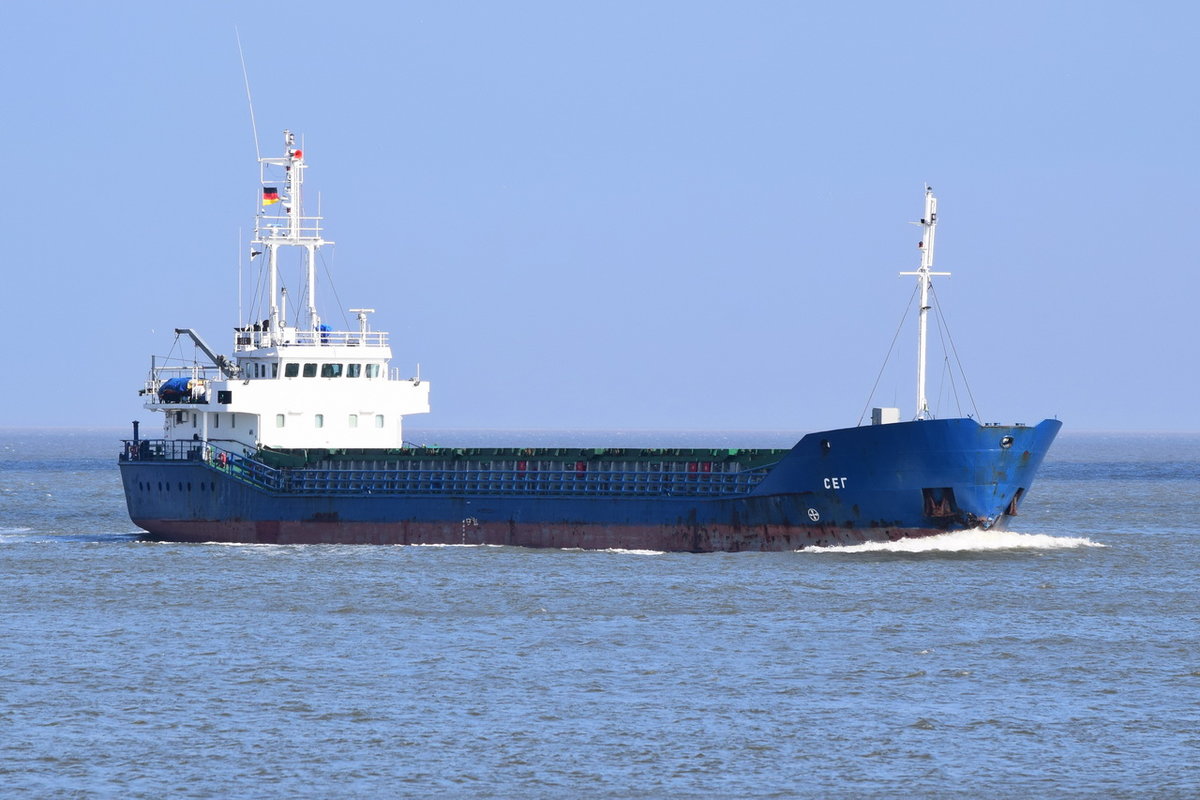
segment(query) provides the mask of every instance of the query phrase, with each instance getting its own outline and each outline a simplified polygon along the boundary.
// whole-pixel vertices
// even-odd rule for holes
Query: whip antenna
[[[240,61],[243,73],[244,82],[247,98],[249,108],[250,118],[256,151],[256,158],[261,159],[261,152],[258,139],[255,119],[247,70],[245,64],[244,55],[240,39],[240,33],[235,25],[235,36],[237,40]]]

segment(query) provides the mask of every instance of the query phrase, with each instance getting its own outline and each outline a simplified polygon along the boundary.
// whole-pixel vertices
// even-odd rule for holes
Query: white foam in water
[[[1024,534],[1011,531],[989,531],[973,530],[947,533],[933,536],[900,540],[892,542],[870,542],[854,545],[807,548],[800,552],[813,553],[864,553],[885,552],[908,553],[939,552],[971,552],[1013,550],[1032,550],[1069,549],[1083,547],[1108,547],[1084,537],[1061,537],[1042,534]]]
[[[28,535],[33,532],[32,528],[20,526],[15,527],[0,527],[0,543],[6,544],[11,543],[23,543],[37,538],[38,537]]]
[[[665,555],[665,551],[655,550],[633,549],[609,548],[601,551],[605,553],[635,555]]]

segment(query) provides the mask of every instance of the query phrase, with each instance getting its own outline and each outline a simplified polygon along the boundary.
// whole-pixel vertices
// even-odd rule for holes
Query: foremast
[[[292,247],[303,249],[307,289],[304,308],[293,325],[303,330],[314,331],[319,329],[320,319],[316,307],[316,253],[322,246],[334,243],[322,238],[320,226],[321,216],[305,216],[303,212],[303,183],[305,164],[302,150],[296,147],[294,134],[289,130],[284,132],[285,156],[259,158],[262,205],[256,217],[254,247],[261,247],[268,260],[269,284],[268,344],[276,346],[285,342],[284,329],[288,327],[285,289],[280,289],[279,264],[279,247]],[[282,206],[283,215],[268,212]],[[279,167],[283,170],[282,182],[276,172]]]
[[[933,418],[928,406],[926,391],[927,365],[927,317],[931,307],[929,303],[929,293],[933,276],[950,276],[949,272],[932,272],[937,218],[937,201],[930,186],[925,185],[924,212],[919,223],[924,231],[918,246],[921,251],[921,264],[917,271],[898,273],[902,276],[917,276],[920,295],[920,308],[918,322],[917,401],[915,419],[928,419]]]

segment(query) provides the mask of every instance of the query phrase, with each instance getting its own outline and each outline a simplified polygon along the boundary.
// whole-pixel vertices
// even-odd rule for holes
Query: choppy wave
[[[98,532],[92,532],[88,533],[41,531],[28,527],[0,527],[0,545],[7,544],[17,544],[49,542],[88,543],[117,542],[133,541],[139,538],[140,533]]]
[[[1055,536],[1043,534],[1025,534],[1012,531],[987,531],[973,530],[952,532],[934,536],[887,542],[869,542],[853,545],[805,548],[804,553],[871,553],[884,552],[907,553],[942,552],[972,552],[1022,550],[1050,550],[1108,546],[1085,537]]]

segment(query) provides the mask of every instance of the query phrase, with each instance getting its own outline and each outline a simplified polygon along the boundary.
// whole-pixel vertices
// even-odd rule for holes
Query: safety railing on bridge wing
[[[237,331],[235,345],[238,350],[262,348],[283,345],[333,346],[356,347],[384,347],[388,345],[388,333],[383,331],[366,331],[303,330],[295,328],[283,328],[273,334],[270,329],[263,330],[242,328]]]

